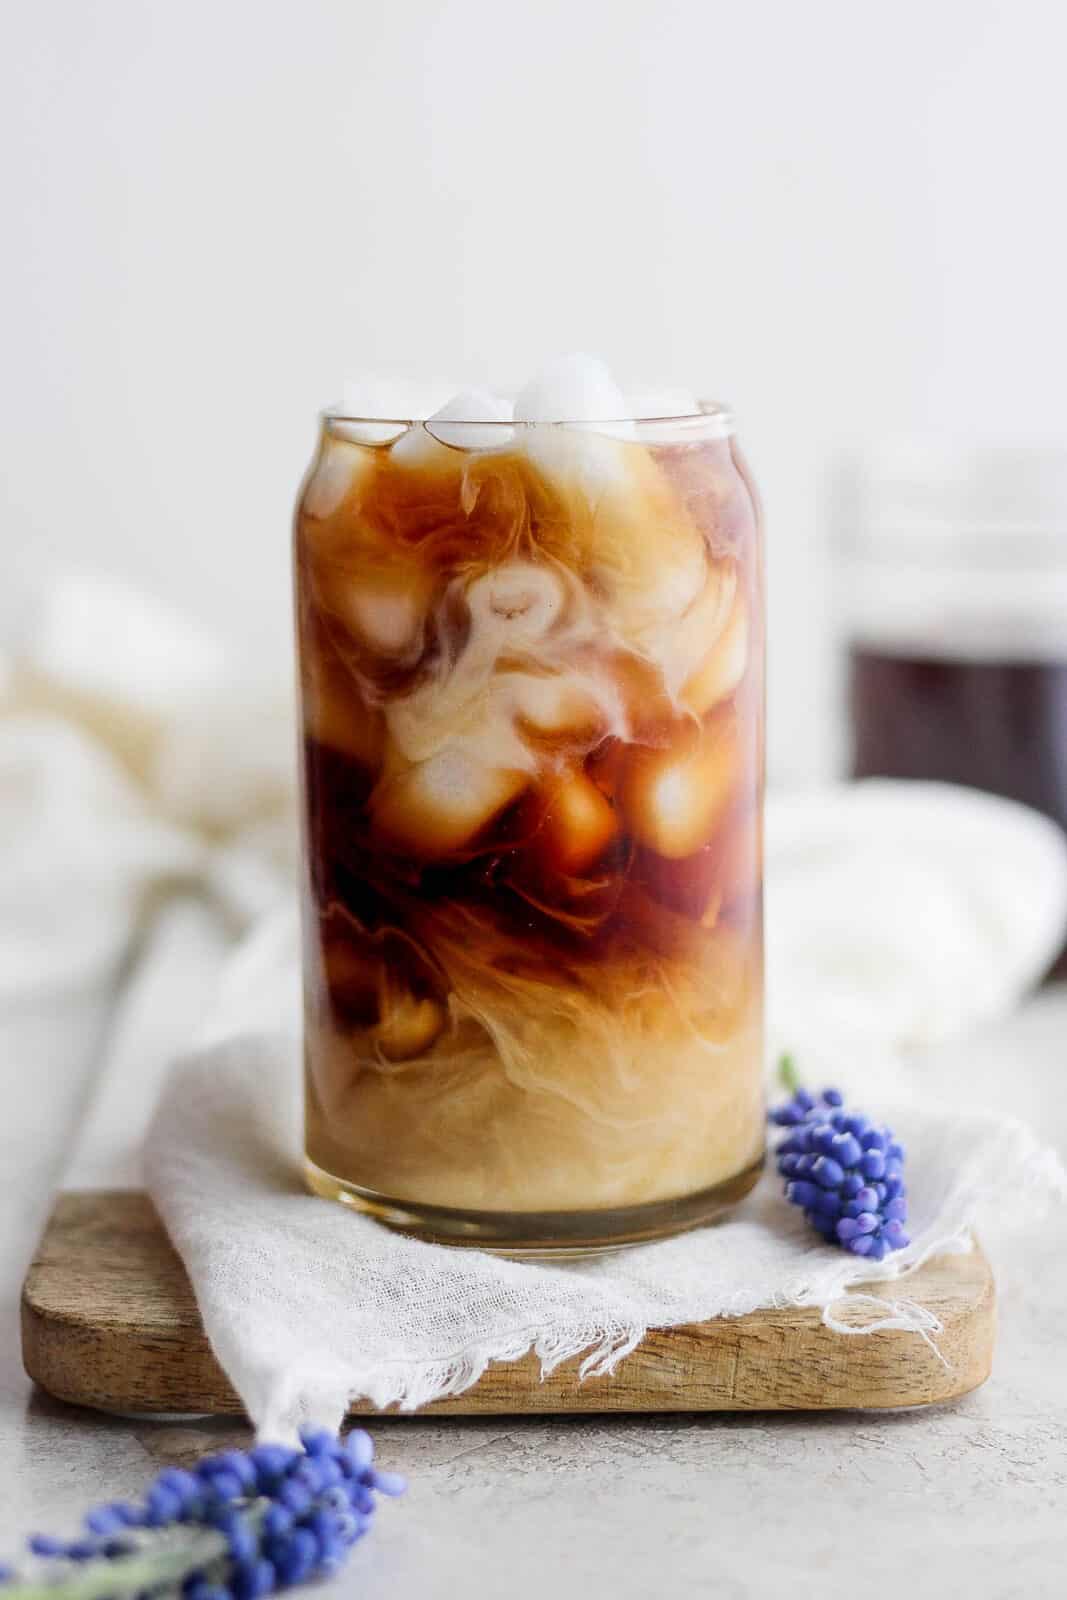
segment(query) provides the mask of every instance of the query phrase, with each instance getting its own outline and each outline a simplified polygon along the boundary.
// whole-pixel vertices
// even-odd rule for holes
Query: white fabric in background
[[[104,751],[78,728],[52,714],[12,714],[0,722],[0,1000],[22,1003],[60,989],[84,989],[109,981],[125,951],[143,888],[197,872],[202,853],[196,841],[154,813]]]
[[[967,1251],[973,1225],[1024,1226],[1067,1188],[1060,1162],[1018,1122],[942,1109],[881,1107],[907,1145],[912,1245],[876,1265],[818,1242],[769,1173],[738,1211],[716,1226],[608,1256],[560,1265],[528,1263],[413,1241],[301,1190],[297,950],[295,922],[285,915],[265,927],[239,958],[204,1043],[171,1075],[147,1139],[146,1166],[154,1199],[192,1278],[211,1344],[261,1434],[286,1439],[306,1419],[336,1427],[354,1396],[409,1410],[472,1385],[491,1361],[511,1361],[533,1348],[546,1371],[583,1351],[586,1381],[611,1371],[650,1329],[777,1305],[819,1306],[830,1326],[849,1332],[889,1326],[909,1328],[937,1344],[938,1323],[908,1299],[906,1270],[935,1253]],[[877,1298],[868,1291],[849,1308],[849,1289],[874,1282]]]
[[[816,1243],[766,1184],[733,1223],[582,1266],[533,1267],[406,1241],[293,1187],[294,1124],[299,1067],[292,1012],[297,967],[283,912],[238,958],[217,1015],[213,1043],[183,1064],[165,1092],[149,1143],[149,1180],[192,1275],[218,1354],[260,1425],[278,1430],[312,1409],[326,1420],[352,1391],[413,1404],[473,1379],[485,1361],[534,1346],[548,1362],[589,1347],[595,1368],[618,1358],[648,1327],[781,1300],[827,1306],[857,1277],[891,1276],[932,1248],[962,1248],[967,1225],[1016,1195],[1022,1204],[1057,1187],[1058,1170],[1019,1127],[908,1110],[897,1121],[909,1144],[916,1245],[877,1269]],[[53,590],[20,658],[0,674],[0,1006],[107,989],[160,894],[199,892],[225,915],[205,936],[213,961],[223,927],[233,938],[291,900],[295,842],[292,707],[283,687],[289,661],[269,681],[119,584],[73,577]],[[931,785],[875,783],[768,799],[768,1020],[775,1045],[795,1049],[809,1075],[843,1078],[881,1116],[902,1054],[1008,1012],[1047,969],[1067,923],[1067,850],[1060,832],[1032,811],[970,792]],[[172,932],[150,949],[173,957]],[[122,1098],[121,1081],[108,1081],[109,1102]],[[108,1181],[106,1151],[93,1176]],[[152,996],[151,972],[138,993]]]
[[[149,902],[173,888],[203,890],[225,911],[236,937],[288,890],[295,866],[293,714],[288,652],[260,675],[136,590],[111,579],[71,575],[51,587],[18,655],[0,662],[0,1000],[112,981]]]
[[[1058,826],[1014,801],[942,784],[872,779],[846,786],[769,796],[766,817],[766,905],[768,1013],[777,1041],[805,1058],[836,1060],[877,1045],[895,1053],[935,1044],[1009,1013],[1045,968],[1063,939],[1067,904],[1067,847]]]

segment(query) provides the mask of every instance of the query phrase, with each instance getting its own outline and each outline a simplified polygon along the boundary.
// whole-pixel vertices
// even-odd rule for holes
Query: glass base
[[[430,1242],[471,1247],[511,1256],[559,1259],[595,1255],[667,1237],[707,1224],[738,1203],[754,1186],[764,1165],[762,1157],[728,1180],[686,1197],[634,1206],[582,1211],[534,1212],[490,1212],[460,1210],[402,1200],[377,1194],[322,1170],[309,1159],[305,1161],[305,1179],[311,1191],[371,1217],[393,1229]]]

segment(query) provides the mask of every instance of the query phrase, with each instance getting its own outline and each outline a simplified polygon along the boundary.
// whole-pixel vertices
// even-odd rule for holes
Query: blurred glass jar
[[[879,449],[854,462],[846,474],[838,514],[839,572],[847,657],[851,775],[936,780],[972,786],[1031,805],[1067,828],[1067,448],[972,446],[913,441]]]

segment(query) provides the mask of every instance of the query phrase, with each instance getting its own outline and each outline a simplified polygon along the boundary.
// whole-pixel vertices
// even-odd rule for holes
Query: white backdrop
[[[122,571],[265,651],[288,650],[287,530],[293,493],[312,444],[314,413],[362,363],[517,382],[543,357],[578,345],[606,355],[625,377],[682,381],[732,400],[768,506],[772,584],[772,773],[796,778],[824,768],[834,747],[820,488],[831,453],[849,436],[930,425],[1047,433],[1065,422],[1067,249],[1061,187],[1067,113],[1062,81],[1067,12],[1056,0],[806,0],[182,0],[57,0],[30,6],[7,1],[0,53],[0,158],[5,170],[2,306],[5,570],[25,579],[51,563]]]

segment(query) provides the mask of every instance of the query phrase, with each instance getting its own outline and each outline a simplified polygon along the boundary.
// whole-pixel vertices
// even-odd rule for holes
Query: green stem
[[[145,1547],[126,1557],[96,1559],[79,1567],[68,1577],[57,1581],[13,1581],[2,1586],[3,1600],[102,1600],[123,1600],[146,1591],[155,1592],[178,1586],[188,1573],[204,1567],[227,1553],[227,1542],[223,1534],[214,1529],[201,1530],[197,1538],[168,1549],[152,1549]]]
[[[778,1070],[778,1077],[783,1086],[790,1095],[795,1095],[801,1085],[794,1058],[791,1053],[784,1053],[779,1057]]]

